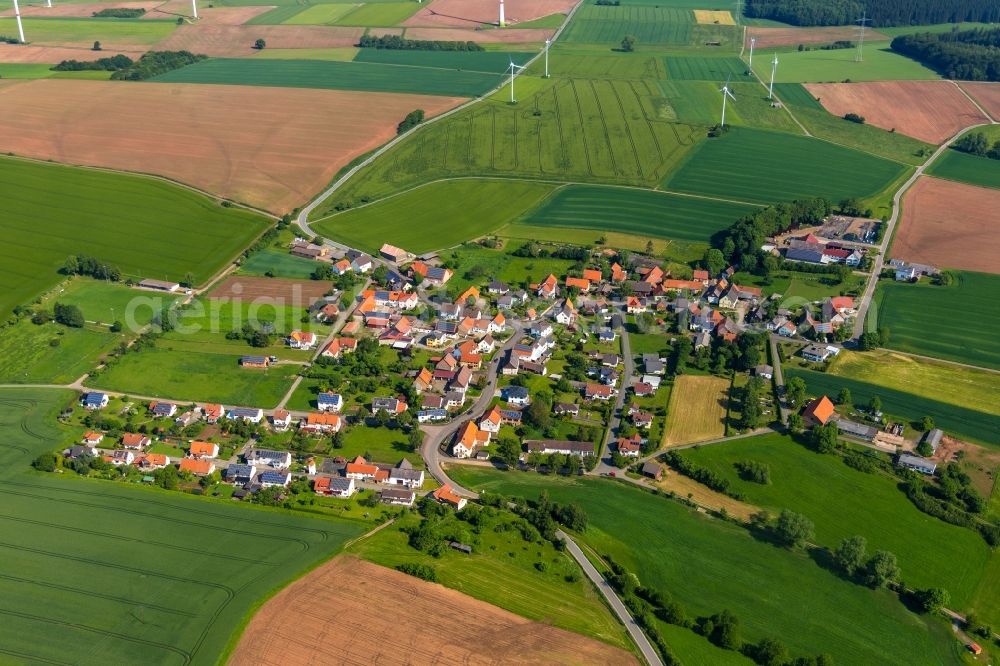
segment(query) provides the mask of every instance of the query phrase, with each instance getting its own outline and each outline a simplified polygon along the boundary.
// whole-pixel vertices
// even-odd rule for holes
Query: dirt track
[[[0,88],[0,145],[14,154],[75,164],[98,166],[162,175],[229,198],[282,214],[308,200],[354,157],[371,150],[395,136],[397,123],[414,108],[423,108],[431,117],[459,104],[463,99],[434,96],[245,86],[53,80],[17,81]]]
[[[867,123],[887,130],[894,129],[898,132],[934,144],[939,144],[951,137],[962,128],[989,121],[953,83],[946,81],[880,81],[822,84],[818,83],[803,84],[830,113],[841,117],[848,113],[857,113],[864,117]]]
[[[891,249],[890,256],[920,263],[926,263],[941,268],[953,268],[985,272],[1000,273],[1000,262],[996,254],[996,218],[1000,205],[1000,191],[924,176],[906,193],[903,202],[902,222]]]
[[[752,27],[747,30],[747,46],[751,37],[756,38],[756,48],[761,49],[779,46],[794,46],[798,44],[820,44],[843,40],[855,41],[857,37],[857,29],[850,27],[783,28]],[[866,41],[889,40],[888,36],[869,29],[866,33]]]
[[[434,0],[404,22],[405,26],[474,28],[481,24],[495,24],[498,20],[498,4],[493,0]],[[505,15],[507,23],[514,25],[557,13],[566,13],[575,5],[575,0],[506,0],[505,5]]]
[[[444,587],[347,556],[339,556],[283,590],[261,608],[248,625],[229,662],[229,666],[302,666],[318,664],[462,664],[470,666],[498,664],[636,664],[633,655],[594,640],[526,619]]]

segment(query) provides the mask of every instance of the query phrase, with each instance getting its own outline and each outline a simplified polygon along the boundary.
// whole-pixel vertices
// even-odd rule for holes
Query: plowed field
[[[404,26],[447,27],[473,28],[481,24],[495,24],[498,20],[498,4],[492,0],[434,0],[404,22]],[[505,3],[505,20],[510,25],[530,21],[557,13],[566,13],[576,4],[575,0],[510,0]]]
[[[246,57],[255,55],[260,52],[252,48],[257,38],[264,38],[268,48],[281,49],[304,49],[335,48],[355,46],[364,31],[364,28],[344,27],[278,25],[214,25],[199,24],[181,26],[156,47],[160,50],[186,50],[199,54],[218,57]]]
[[[798,44],[820,44],[843,40],[853,41],[857,39],[857,29],[852,27],[818,27],[810,28],[750,27],[747,31],[747,46],[751,37],[756,38],[756,48],[761,49],[782,46],[794,46]],[[888,36],[870,30],[866,32],[866,41],[889,40]]]
[[[414,108],[422,108],[432,117],[463,101],[455,97],[219,85],[167,84],[55,80],[19,81],[0,87],[0,145],[17,155],[162,175],[231,199],[283,213],[311,198],[353,157],[371,150],[395,136],[397,123]]]

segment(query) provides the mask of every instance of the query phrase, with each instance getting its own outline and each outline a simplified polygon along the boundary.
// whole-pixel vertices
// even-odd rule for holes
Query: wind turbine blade
[[[727,89],[725,90],[725,94],[735,101],[735,98],[733,94]]]

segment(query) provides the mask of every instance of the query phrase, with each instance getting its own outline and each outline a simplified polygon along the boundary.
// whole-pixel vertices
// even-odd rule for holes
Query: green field
[[[878,325],[890,328],[889,348],[1000,370],[1000,338],[987,332],[1000,328],[1000,309],[983,306],[1000,297],[1000,276],[982,273],[961,272],[957,284],[947,287],[938,287],[928,284],[926,280],[917,285],[884,281],[880,285],[876,296]],[[960,325],[955,316],[964,313],[975,313],[974,324]]]
[[[254,57],[259,59],[276,60],[308,60],[350,62],[355,58],[360,49],[353,47],[338,47],[340,48],[288,49],[282,49],[268,48],[258,52]]]
[[[5,328],[0,336],[0,383],[47,383],[66,384],[73,382],[91,369],[100,355],[110,352],[121,340],[120,336],[109,333],[106,328],[89,325],[81,329],[71,329],[55,323],[49,323],[38,326],[25,319]],[[52,341],[58,341],[58,346],[52,346]]]
[[[411,67],[368,63],[309,60],[270,60],[259,58],[218,58],[205,60],[158,76],[150,80],[155,82],[248,85],[275,87],[291,87],[441,95],[447,96],[474,97],[484,93],[501,83],[502,73],[492,74],[431,68],[422,68],[418,71]]]
[[[502,73],[507,69],[510,61],[521,65],[535,54],[521,52],[501,51],[429,51],[364,48],[358,50],[354,62],[390,65],[402,65],[417,67],[481,72],[493,74]]]
[[[794,102],[789,102],[782,97],[795,117],[816,137],[838,144],[894,160],[914,165],[922,164],[935,149],[932,145],[899,133],[890,132],[871,125],[854,123],[833,115],[823,109],[817,109],[810,106],[799,106]]]
[[[427,564],[434,568],[441,584],[533,620],[560,627],[629,650],[630,646],[621,626],[610,614],[597,593],[583,577],[568,582],[565,577],[579,570],[568,554],[558,552],[548,541],[528,545],[515,530],[496,531],[491,527],[467,538],[478,542],[474,553],[468,555],[451,550],[436,558],[409,547],[404,530],[419,523],[415,516],[410,516],[359,543],[349,551],[367,560],[392,568],[405,563]],[[463,522],[451,519],[457,529],[468,528]],[[535,567],[535,562],[544,562],[546,569],[544,573]]]
[[[785,507],[807,516],[816,525],[816,544],[833,549],[845,538],[859,534],[867,539],[869,552],[883,549],[896,553],[907,585],[917,588],[940,586],[950,591],[953,609],[967,609],[983,581],[984,568],[992,555],[990,548],[974,530],[951,525],[918,510],[897,487],[896,478],[861,472],[845,465],[837,456],[818,454],[782,435],[770,434],[716,446],[707,446],[684,451],[682,455],[728,480],[733,489],[743,493],[751,504],[765,508],[775,514]],[[742,480],[733,464],[748,460],[758,461],[770,466],[771,484],[765,485]]]
[[[31,389],[0,391],[0,424],[4,509],[0,518],[7,526],[1,544],[5,563],[0,581],[0,613],[4,618],[0,639],[3,660],[12,663],[106,663],[213,664],[223,662],[230,641],[264,597],[337,552],[346,540],[365,531],[362,523],[328,518],[320,520],[111,482],[89,481],[27,472],[29,462],[39,453],[56,449],[68,434],[54,426],[56,412],[75,399],[72,392]]]
[[[826,197],[834,202],[849,197],[867,197],[878,193],[903,173],[903,167],[896,163],[828,143],[805,137],[745,128],[731,128],[724,136],[703,142],[689,156],[680,169],[664,181],[664,189],[762,203],[774,203],[808,197]]]
[[[678,80],[700,80],[711,81],[719,87],[728,79],[735,81],[754,82],[753,77],[748,74],[746,64],[736,57],[666,56],[665,59],[668,78]]]
[[[790,51],[780,54],[775,79],[779,83],[802,82],[827,82],[892,80],[926,80],[941,79],[940,75],[916,61],[895,53],[889,49],[889,42],[866,42],[863,61],[856,62],[856,49],[798,51]],[[771,61],[767,58],[759,58],[754,70],[764,81],[770,81]]]
[[[111,72],[103,71],[53,71],[50,64],[24,63],[0,63],[0,78],[7,79],[35,79],[44,78],[67,79],[105,80],[110,78]]]
[[[554,77],[600,79],[604,78],[619,79],[665,79],[667,75],[664,58],[642,53],[617,53],[613,54],[595,53],[579,53],[573,48],[566,48],[562,43],[556,43],[551,47],[550,66],[550,75]],[[544,74],[544,63],[541,58],[528,69],[530,73],[537,76]]]
[[[323,236],[374,252],[384,243],[389,242],[416,254],[452,246],[497,230],[539,204],[554,189],[552,184],[516,181],[470,179],[432,183],[366,206],[321,219],[313,226]]]
[[[44,304],[50,309],[55,302],[76,305],[80,308],[86,320],[92,322],[111,323],[118,320],[130,327],[138,328],[150,322],[154,314],[173,304],[182,300],[183,296],[134,289],[120,284],[108,283],[87,278],[74,278],[50,296]]]
[[[316,269],[318,265],[316,261],[294,256],[285,251],[268,248],[254,253],[241,264],[239,271],[242,274],[260,276],[270,273],[274,277],[296,279],[309,278]]]
[[[929,174],[937,177],[979,186],[994,188],[1000,188],[1000,160],[991,159],[977,156],[955,150],[946,150],[931,166],[928,170]]]
[[[207,281],[266,228],[266,218],[240,209],[222,207],[207,197],[157,179],[11,159],[0,159],[0,181],[8,185],[4,203],[4,215],[0,224],[5,233],[0,272],[0,317],[10,312],[13,307],[27,302],[59,280],[57,272],[69,255],[90,255],[118,267],[125,276],[183,281],[189,271],[197,284]],[[181,239],[196,237],[199,242],[177,242]]]
[[[460,268],[448,284],[449,293],[456,295],[472,284],[482,285],[483,279],[476,275],[484,275],[494,279],[527,288],[528,284],[542,280],[550,273],[559,276],[565,275],[567,270],[575,263],[569,260],[547,257],[515,257],[509,253],[525,244],[523,240],[511,243],[502,250],[490,249],[472,243],[448,252],[441,252],[442,259],[454,258]]]
[[[849,388],[854,404],[866,406],[874,395],[879,395],[886,413],[917,423],[925,416],[932,416],[936,426],[963,439],[969,439],[988,445],[996,445],[1000,440],[1000,416],[993,415],[906,392],[905,387],[893,388],[882,386],[866,381],[814,371],[789,367],[785,372],[786,382],[789,377],[799,376],[806,382],[809,395],[827,395],[834,399],[842,387]]]
[[[297,11],[280,22],[284,24],[299,25],[332,25],[338,20],[354,10],[355,6],[351,4],[316,4]],[[278,10],[272,10],[271,14]]]
[[[411,16],[422,7],[419,3],[412,1],[406,2],[395,2],[365,3],[335,21],[335,25],[350,26],[375,27],[389,27],[397,25]]]
[[[230,355],[160,347],[126,355],[96,378],[88,380],[89,386],[148,396],[183,400],[219,402],[228,405],[254,406],[272,409],[289,389],[300,365],[283,365],[265,369],[243,368],[238,363],[240,355]],[[259,351],[247,347],[243,353],[255,353]]]
[[[661,115],[678,122],[712,126],[720,123],[722,104],[719,88],[720,83],[709,81],[681,80],[663,80],[656,83],[663,95],[659,102]],[[802,134],[802,130],[796,125],[786,110],[772,107],[766,97],[766,90],[756,83],[732,82],[729,87],[736,98],[727,104],[726,124],[733,126],[743,126],[786,131],[795,134]]]
[[[754,206],[666,194],[647,190],[593,186],[568,186],[560,189],[520,221],[525,224],[537,226],[573,227],[625,233],[649,237],[696,242],[708,242],[713,234],[730,226],[733,222],[754,209]]]
[[[592,79],[543,79],[519,77],[516,86],[518,105],[508,104],[509,87],[470,108],[420,130],[363,170],[340,190],[330,205],[340,202],[355,202],[365,196],[373,200],[424,182],[457,176],[497,176],[654,186],[705,134],[701,128],[671,123],[661,117],[656,103],[661,91],[647,81]]]
[[[568,480],[534,474],[497,472],[490,469],[454,466],[448,474],[467,488],[535,498],[544,489],[553,501],[578,503],[588,513],[589,525],[581,539],[601,555],[609,555],[638,575],[642,584],[668,593],[685,607],[689,615],[706,615],[728,609],[740,619],[744,641],[772,636],[787,644],[795,657],[830,652],[836,664],[956,663],[950,630],[943,621],[909,613],[892,593],[875,591],[843,581],[804,554],[794,553],[753,539],[745,529],[698,513],[690,508],[623,483],[594,479]]]
[[[690,10],[647,6],[599,6],[587,4],[579,9],[560,39],[567,43],[607,44],[618,45],[626,34],[635,36],[640,46],[652,44],[661,45],[687,45],[690,39],[694,15]]]
[[[26,40],[30,43],[41,45],[79,43],[90,47],[94,41],[101,41],[104,49],[112,49],[124,46],[139,46],[152,45],[166,38],[177,27],[173,20],[126,19],[58,18],[42,18],[30,17],[23,19]],[[0,35],[18,35],[17,26],[14,17],[0,17]]]
[[[798,107],[819,110],[823,110],[822,104],[802,85],[798,83],[774,83],[774,94],[778,97],[786,104]]]

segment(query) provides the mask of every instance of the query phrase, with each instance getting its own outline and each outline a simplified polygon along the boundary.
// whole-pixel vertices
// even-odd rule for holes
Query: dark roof
[[[280,458],[285,459],[289,454],[289,452],[264,449],[257,449],[252,452],[251,457],[262,458]]]
[[[527,387],[513,386],[507,386],[502,390],[504,395],[509,398],[525,398],[529,396],[529,391]]]
[[[245,464],[230,464],[225,471],[225,476],[227,479],[231,479],[244,477],[250,479],[253,475],[254,469],[251,465]]]
[[[348,491],[351,487],[353,479],[339,478],[334,477],[330,479],[329,488],[332,491],[342,491],[340,492]]]
[[[288,472],[270,470],[262,473],[258,476],[258,480],[262,483],[283,483],[288,480],[289,476]]]
[[[414,491],[401,488],[384,488],[379,491],[380,497],[384,499],[394,499],[410,501],[415,497]]]
[[[661,472],[662,468],[659,464],[651,461],[648,461],[642,465],[642,472],[646,474],[650,474],[654,475]]]

